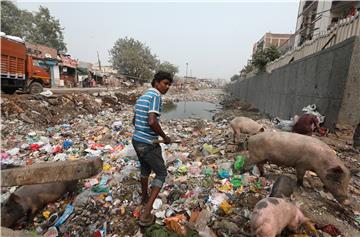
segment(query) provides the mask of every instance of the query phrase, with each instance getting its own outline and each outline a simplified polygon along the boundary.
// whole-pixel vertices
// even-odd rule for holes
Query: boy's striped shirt
[[[150,127],[148,121],[149,113],[153,112],[157,114],[158,122],[162,109],[162,101],[160,93],[156,88],[152,88],[147,90],[144,94],[137,99],[135,107],[135,130],[133,135],[133,139],[137,141],[149,144],[153,144],[153,141],[158,139],[158,135]]]

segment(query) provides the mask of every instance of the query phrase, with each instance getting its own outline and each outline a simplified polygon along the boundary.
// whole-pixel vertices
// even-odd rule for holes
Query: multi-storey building
[[[306,41],[311,39],[319,34],[331,28],[331,27],[342,19],[350,17],[355,15],[360,9],[360,1],[334,1],[322,0],[316,1],[300,1],[299,6],[297,19],[297,23],[295,37],[295,46],[300,46]]]

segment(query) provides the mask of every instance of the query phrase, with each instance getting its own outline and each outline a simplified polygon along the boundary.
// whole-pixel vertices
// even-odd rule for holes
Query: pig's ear
[[[20,197],[17,195],[13,193],[12,193],[9,198],[9,200],[13,201],[17,203],[20,201]]]
[[[337,166],[328,170],[331,172],[334,173],[344,173],[343,169],[339,166]]]
[[[327,173],[326,178],[330,179],[334,181],[339,181],[344,173],[343,169],[339,166],[336,166],[336,167],[329,169],[328,170],[328,175]]]

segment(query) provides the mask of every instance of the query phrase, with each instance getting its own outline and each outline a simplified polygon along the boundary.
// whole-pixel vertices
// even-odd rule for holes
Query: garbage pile
[[[169,102],[169,101],[173,102],[182,101],[193,101],[214,102],[219,102],[223,100],[224,95],[221,90],[217,89],[207,89],[205,94],[203,90],[194,90],[187,88],[181,88],[171,87],[168,93],[164,96],[163,95],[164,102]]]
[[[27,226],[20,226],[29,229],[33,229],[39,234],[44,234],[48,236],[57,236],[56,231],[76,236],[90,236],[97,231],[105,231],[123,236],[137,230],[136,217],[140,215],[138,172],[139,164],[135,153],[130,141],[132,128],[130,123],[132,114],[116,112],[112,109],[102,111],[96,115],[80,115],[66,123],[49,127],[43,130],[33,130],[31,125],[17,120],[5,120],[2,128],[3,142],[1,158],[1,165],[7,165],[22,166],[36,163],[52,161],[62,161],[100,157],[104,160],[103,172],[96,177],[85,181],[75,198],[66,199],[54,204],[50,204],[34,218],[34,222]],[[208,182],[212,183],[212,176],[217,177],[216,168],[212,162],[219,155],[225,152],[209,144],[215,135],[215,141],[224,147],[225,143],[218,130],[215,134],[208,130],[215,129],[214,124],[200,123],[194,119],[186,122],[171,121],[168,126],[175,129],[169,133],[175,134],[182,140],[182,144],[174,144],[164,148],[164,156],[169,165],[169,172],[173,174],[170,181],[171,185],[164,187],[165,192],[162,200],[157,200],[157,216],[162,220],[184,210],[190,210],[199,204],[198,195],[205,195],[202,188],[196,189],[203,177],[208,176]],[[203,156],[209,156],[209,167],[201,169]],[[7,198],[14,189],[4,190],[2,197]],[[122,104],[123,110],[131,110],[132,106]],[[165,211],[171,203],[174,210]],[[192,161],[188,157],[197,158],[199,161]],[[193,125],[197,128],[196,132],[192,130]],[[181,192],[188,189],[188,193]],[[199,138],[200,143],[194,139]],[[193,139],[187,139],[191,135]],[[232,165],[228,161],[227,166]],[[220,167],[226,167],[225,163]],[[190,181],[185,184],[187,178]],[[123,219],[118,217],[123,215]],[[207,136],[203,137],[206,132]]]
[[[137,223],[141,209],[139,173],[139,165],[131,140],[133,128],[131,123],[133,106],[123,103],[124,99],[115,95],[119,100],[112,104],[104,101],[115,99],[112,95],[94,97],[81,95],[57,97],[63,107],[57,106],[52,107],[66,110],[65,103],[84,108],[89,108],[86,112],[56,120],[63,123],[44,123],[42,128],[35,129],[31,123],[20,120],[12,109],[22,108],[21,96],[15,104],[11,99],[2,98],[2,113],[6,115],[1,128],[2,140],[1,165],[28,165],[42,162],[100,158],[104,161],[102,172],[94,177],[80,181],[75,195],[69,195],[54,203],[49,204],[32,219],[17,224],[16,229],[25,229],[44,236],[189,236],[241,236],[242,231],[249,232],[249,220],[251,212],[258,201],[268,196],[275,180],[274,176],[285,173],[294,173],[287,168],[280,168],[274,165],[264,165],[271,176],[261,177],[258,169],[254,168],[249,172],[241,173],[246,153],[234,151],[235,147],[228,144],[232,139],[232,133],[228,125],[231,117],[219,116],[217,121],[195,120],[196,119],[174,120],[162,123],[165,133],[182,142],[162,146],[164,158],[168,168],[168,178],[153,206],[157,224],[142,230]],[[342,233],[334,226],[317,225],[317,236],[336,236]],[[50,99],[31,97],[34,102],[51,108]],[[14,188],[2,189],[2,202],[5,202]],[[273,126],[269,120],[259,120],[266,127]],[[50,113],[51,109],[45,109],[41,114]],[[304,204],[300,198],[296,200],[300,206]],[[34,121],[36,117],[30,117],[27,109],[26,114]],[[294,236],[307,236],[304,229],[303,234]],[[103,107],[104,102],[112,105]],[[95,99],[102,99],[101,105]]]
[[[91,114],[95,114],[105,109],[110,108],[114,110],[122,110],[122,103],[129,104],[134,104],[139,92],[137,89],[132,91],[124,92],[116,92],[112,91],[89,94],[77,94],[55,95],[45,93],[37,95],[19,94],[21,95],[2,95],[1,102],[1,114],[3,119],[10,120],[17,119],[29,124],[33,124],[36,126],[41,126],[44,124],[55,125],[60,123],[65,120],[69,120],[79,115],[88,113]]]

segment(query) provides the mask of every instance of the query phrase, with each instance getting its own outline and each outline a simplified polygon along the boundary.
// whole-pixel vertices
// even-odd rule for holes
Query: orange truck
[[[51,77],[50,66],[42,59],[28,55],[25,43],[10,37],[2,36],[1,37],[1,89],[4,93],[13,94],[16,90],[21,89],[25,92],[36,94],[42,92],[43,87],[51,87]]]

